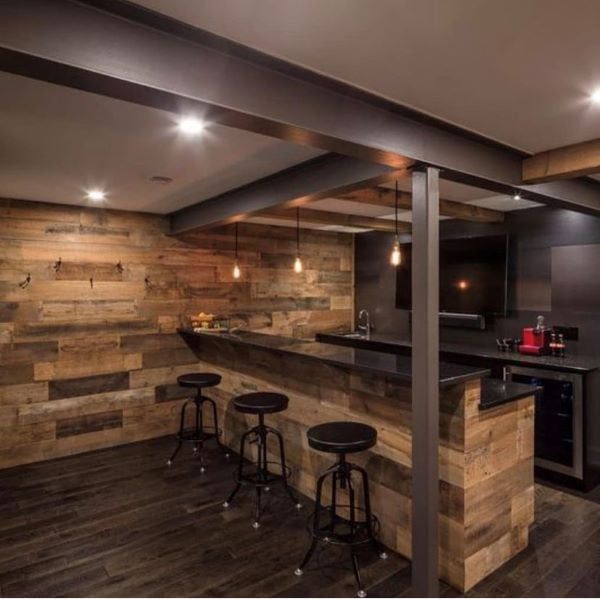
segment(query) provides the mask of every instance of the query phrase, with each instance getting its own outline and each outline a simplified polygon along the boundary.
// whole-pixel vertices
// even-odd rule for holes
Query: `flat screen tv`
[[[498,315],[506,315],[507,297],[507,271],[508,235],[491,236],[444,240],[440,241],[440,312],[459,314]],[[403,244],[402,249],[402,264],[397,267],[396,294],[396,308],[401,309],[412,310],[411,276],[412,264],[411,244]]]

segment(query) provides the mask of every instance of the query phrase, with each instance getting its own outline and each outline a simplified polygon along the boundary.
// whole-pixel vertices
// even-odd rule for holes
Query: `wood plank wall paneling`
[[[350,326],[353,301],[352,236],[333,232],[302,231],[301,240],[305,271],[299,275],[291,270],[296,249],[294,229],[240,224],[239,243],[242,278],[236,282],[232,276],[234,240],[232,226],[178,238],[167,235],[169,221],[163,216],[0,199],[0,468],[168,434],[176,429],[178,409],[187,394],[176,385],[176,376],[199,367],[197,358],[175,331],[185,316],[202,311],[228,316],[254,331],[310,338],[317,331]],[[28,288],[18,286],[30,272],[32,279]],[[61,258],[59,271],[53,266]]]

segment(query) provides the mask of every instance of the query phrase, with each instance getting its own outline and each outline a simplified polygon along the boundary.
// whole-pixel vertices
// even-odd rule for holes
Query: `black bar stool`
[[[349,546],[359,597],[366,597],[360,574],[357,553],[358,546],[370,544],[382,560],[388,557],[379,544],[376,538],[379,528],[379,521],[371,514],[368,474],[363,468],[346,461],[346,454],[364,451],[374,446],[377,440],[377,430],[363,423],[341,421],[325,423],[310,428],[307,432],[309,446],[319,451],[337,454],[337,462],[323,473],[317,480],[316,489],[316,503],[309,530],[312,537],[311,544],[301,564],[295,571],[296,576],[302,576],[304,568],[311,558],[319,541],[331,544]],[[355,471],[361,476],[364,508],[356,507],[354,483],[352,476]],[[331,477],[331,505],[323,506],[321,502],[323,485],[327,477]],[[338,489],[347,489],[349,502],[346,506],[338,503]],[[342,508],[349,517],[343,517],[338,513]]]
[[[221,381],[221,376],[214,373],[188,373],[178,377],[177,382],[181,387],[196,388],[196,396],[184,403],[181,410],[180,427],[176,436],[178,445],[166,465],[171,466],[181,447],[183,442],[192,442],[194,446],[193,453],[200,457],[200,471],[204,473],[205,467],[202,458],[202,450],[205,442],[214,438],[221,449],[225,452],[225,457],[230,457],[227,449],[221,442],[219,438],[222,432],[218,426],[216,403],[211,399],[202,395],[202,389],[217,386]],[[195,427],[185,429],[185,416],[187,406],[194,403],[196,408],[195,415]],[[208,403],[212,406],[213,419],[212,426],[205,426],[203,418],[203,403]]]
[[[256,509],[253,527],[257,529],[260,525],[262,490],[269,491],[272,484],[281,483],[295,506],[300,509],[301,505],[288,484],[290,469],[286,466],[283,437],[278,431],[264,424],[264,415],[284,411],[288,405],[288,397],[282,394],[270,392],[255,392],[239,396],[233,400],[235,409],[241,413],[258,415],[259,422],[257,426],[243,433],[240,442],[240,450],[239,463],[235,478],[236,484],[228,499],[222,504],[225,508],[229,507],[242,484],[254,485],[256,492]],[[257,443],[257,463],[250,468],[244,466],[244,456],[246,440],[252,435],[250,443]],[[273,435],[278,441],[280,457],[280,462],[270,462],[267,458],[267,434]],[[279,466],[281,474],[276,474],[268,470],[270,466]]]

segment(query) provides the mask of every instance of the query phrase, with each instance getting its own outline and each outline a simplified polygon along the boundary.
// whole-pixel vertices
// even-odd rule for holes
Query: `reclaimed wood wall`
[[[185,316],[202,311],[227,315],[252,330],[308,338],[318,331],[350,326],[352,305],[352,236],[342,233],[302,231],[302,248],[305,270],[300,275],[291,271],[295,250],[295,233],[293,229],[240,224],[239,242],[242,279],[232,279],[233,227],[227,227],[182,238],[168,237],[168,220],[162,216],[0,199],[0,468],[168,434],[176,428],[176,415],[185,393],[175,383],[177,375],[197,368],[197,359],[175,331]],[[29,273],[32,281],[22,289],[21,285]]]
[[[380,520],[382,542],[406,557],[411,557],[412,476],[411,471],[411,389],[387,377],[363,374],[300,356],[290,357],[277,351],[251,347],[212,336],[185,336],[205,367],[222,375],[222,383],[209,392],[217,401],[226,444],[237,449],[241,433],[256,424],[256,418],[235,412],[231,399],[242,393],[257,390],[272,390],[286,393],[290,399],[287,411],[267,416],[268,424],[280,430],[285,438],[287,463],[293,470],[291,485],[314,498],[316,479],[333,461],[333,456],[309,449],[305,433],[310,426],[335,420],[357,420],[374,426],[378,432],[378,443],[371,451],[349,455],[349,460],[364,467],[369,472],[372,509]],[[439,466],[440,470],[439,547],[439,577],[461,591],[468,590],[527,546],[529,529],[534,513],[533,419],[534,411],[533,396],[483,411],[479,410],[481,387],[479,379],[441,389],[440,396]],[[270,446],[270,460],[277,462],[276,446]]]

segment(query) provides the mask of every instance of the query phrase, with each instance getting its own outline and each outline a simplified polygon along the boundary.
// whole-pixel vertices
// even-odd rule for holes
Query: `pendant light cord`
[[[235,258],[237,261],[238,255],[238,222],[236,222],[235,225]]]
[[[300,243],[300,209],[298,206],[297,211],[297,229],[296,233],[297,249],[297,254],[299,257],[300,251],[299,253]]]
[[[399,234],[398,229],[399,224],[398,221],[399,199],[398,182],[396,179],[395,188],[395,234],[397,239]]]

